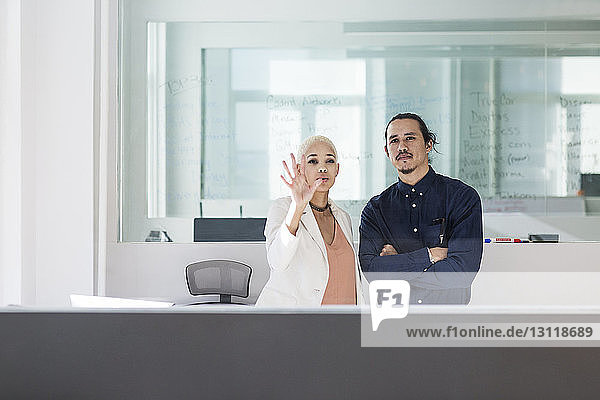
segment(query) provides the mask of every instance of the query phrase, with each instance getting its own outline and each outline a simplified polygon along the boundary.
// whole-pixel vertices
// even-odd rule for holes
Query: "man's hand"
[[[448,248],[436,247],[434,248],[429,248],[435,263],[436,262],[444,259],[448,257],[447,256]],[[380,253],[380,256],[397,255],[398,253],[393,246],[389,244],[385,244]]]
[[[393,246],[389,244],[385,244],[383,248],[380,253],[380,256],[395,255],[399,254],[398,253]]]
[[[448,248],[436,247],[434,248],[429,248],[429,250],[435,262],[442,260],[446,258],[447,258]]]

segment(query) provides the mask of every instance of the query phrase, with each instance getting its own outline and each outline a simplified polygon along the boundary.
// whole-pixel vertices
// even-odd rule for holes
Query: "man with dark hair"
[[[429,164],[429,154],[437,142],[435,133],[430,132],[423,120],[416,114],[402,113],[393,117],[386,127],[384,148],[386,155],[398,172],[399,180],[367,203],[361,215],[359,256],[361,267],[369,280],[380,279],[403,279],[409,281],[411,288],[410,302],[421,304],[466,304],[470,301],[471,284],[480,266],[483,244],[481,199],[475,189],[456,179],[437,174]]]

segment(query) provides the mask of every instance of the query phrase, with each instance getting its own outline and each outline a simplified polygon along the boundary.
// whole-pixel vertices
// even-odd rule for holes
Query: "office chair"
[[[232,304],[231,296],[247,298],[249,294],[249,287],[252,271],[251,267],[240,262],[229,260],[207,260],[190,264],[186,268],[186,281],[190,294],[194,296],[200,295],[217,294],[220,296],[219,303]],[[196,304],[210,304],[208,303],[193,303]]]

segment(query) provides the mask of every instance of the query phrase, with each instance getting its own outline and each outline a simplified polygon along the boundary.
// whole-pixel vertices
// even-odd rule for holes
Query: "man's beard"
[[[410,174],[416,170],[416,166],[412,167],[404,167],[399,170],[402,174]]]
[[[402,166],[399,170],[402,174],[409,174],[415,171],[417,166],[411,167]],[[396,160],[398,160],[400,156],[405,155],[410,155],[412,158],[412,154],[407,152],[408,151],[403,151],[405,152],[401,152],[396,156]]]

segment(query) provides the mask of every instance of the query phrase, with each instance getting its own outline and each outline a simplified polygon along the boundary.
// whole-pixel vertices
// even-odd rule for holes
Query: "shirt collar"
[[[399,190],[402,194],[411,194],[415,193],[419,194],[421,193],[425,194],[428,190],[433,184],[435,180],[436,174],[432,167],[430,165],[429,170],[425,176],[413,186],[402,182],[399,177],[397,186]]]

